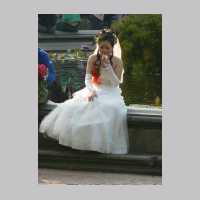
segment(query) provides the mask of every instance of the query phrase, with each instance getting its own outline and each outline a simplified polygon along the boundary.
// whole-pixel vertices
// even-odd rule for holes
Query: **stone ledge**
[[[70,41],[79,42],[77,41],[85,42],[90,41],[94,41],[94,38],[96,34],[98,31],[94,30],[89,30],[83,31],[84,30],[73,33],[75,32],[64,32],[56,31],[56,33],[55,34],[51,34],[39,33],[38,38],[38,42],[41,43],[50,43]]]
[[[78,170],[101,171],[105,171],[123,173],[130,173],[149,174],[162,175],[162,161],[161,156],[155,155],[123,155],[103,154],[95,152],[83,151],[69,149],[65,150],[51,150],[39,149],[39,168],[46,168],[69,169]]]
[[[144,128],[146,124],[149,127],[154,127],[152,128],[158,127],[156,128],[161,128],[162,124],[162,118],[161,109],[157,108],[153,108],[149,109],[150,108],[145,108],[141,109],[138,105],[137,107],[132,106],[128,106],[128,110],[127,117],[128,125],[132,125],[135,126],[139,125],[139,126],[143,125]],[[39,108],[39,119],[41,119],[51,111],[58,105],[54,104],[47,104],[44,106]]]

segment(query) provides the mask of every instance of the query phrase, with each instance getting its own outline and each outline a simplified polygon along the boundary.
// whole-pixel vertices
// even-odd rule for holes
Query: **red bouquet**
[[[48,88],[47,83],[48,69],[45,64],[38,64],[38,103],[41,104],[45,104],[47,102],[48,98]]]
[[[38,64],[38,75],[39,79],[44,80],[46,80],[46,78],[48,74],[48,69],[45,64]]]

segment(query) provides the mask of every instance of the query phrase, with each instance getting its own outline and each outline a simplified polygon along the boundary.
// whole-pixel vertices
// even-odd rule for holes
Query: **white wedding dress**
[[[102,83],[98,86],[92,85],[97,94],[93,101],[87,101],[86,97],[89,91],[87,87],[75,93],[74,97],[60,104],[42,120],[39,129],[40,133],[44,133],[48,136],[57,140],[61,145],[68,146],[74,149],[95,151],[103,153],[120,154],[124,154],[128,153],[129,139],[128,141],[127,118],[127,108],[121,95],[121,90],[116,82],[112,81],[113,77],[108,74],[105,68],[101,68],[101,73]]]

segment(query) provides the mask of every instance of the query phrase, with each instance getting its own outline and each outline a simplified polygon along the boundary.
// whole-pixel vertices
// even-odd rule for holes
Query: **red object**
[[[98,67],[94,66],[92,72],[92,83],[97,85],[101,84],[101,78],[100,74],[97,70],[97,68]]]
[[[47,77],[48,71],[48,70],[45,64],[38,64],[38,72],[39,78],[44,79],[45,77],[46,75]]]

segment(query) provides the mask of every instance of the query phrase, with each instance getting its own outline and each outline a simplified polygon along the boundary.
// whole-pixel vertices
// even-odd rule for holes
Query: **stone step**
[[[65,51],[69,49],[80,48],[84,45],[89,46],[94,46],[94,38],[96,34],[99,30],[80,30],[77,32],[66,32],[56,31],[55,34],[39,33],[38,38],[38,46],[41,48],[46,50],[47,51]]]
[[[71,40],[69,41],[62,41],[58,42],[60,41],[48,42],[42,42],[38,43],[38,47],[44,49],[49,52],[51,51],[56,52],[61,52],[77,48],[81,48],[83,44],[84,45],[89,46],[93,46],[93,42],[91,41],[80,41],[76,40],[76,41]]]
[[[86,38],[91,38],[95,36],[99,31],[100,30],[78,30],[78,32],[69,32],[57,31],[54,33],[38,33],[38,37],[39,41],[48,40],[65,39],[69,39],[73,38],[74,39],[81,38],[85,39]]]
[[[40,33],[38,34],[38,38],[39,42],[43,42],[47,41],[47,42],[51,41],[55,41],[62,40],[62,41],[69,40],[75,40],[79,39],[84,40],[89,40],[93,39],[97,32],[99,32],[99,30],[80,30],[77,32],[67,32],[57,31],[53,34],[45,33]]]
[[[130,155],[132,154],[124,155],[103,154],[98,152],[86,151],[75,150],[68,148],[64,148],[66,149],[55,150],[43,149],[39,149],[39,168],[44,168],[65,169],[76,170],[99,171],[111,172],[124,173],[136,173],[141,174],[162,175],[162,160],[160,155]]]

